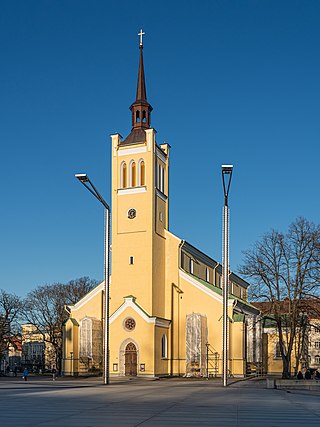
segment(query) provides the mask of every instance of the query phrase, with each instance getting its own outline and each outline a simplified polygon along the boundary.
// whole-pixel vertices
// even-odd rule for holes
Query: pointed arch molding
[[[128,173],[127,169],[127,165],[125,161],[122,161],[120,165],[120,188],[126,188],[127,186],[127,177]]]
[[[139,357],[140,349],[138,344],[137,341],[132,338],[128,337],[130,338],[127,338],[123,341],[122,342],[119,349],[119,374],[120,376],[124,376],[125,374],[125,355],[126,347],[129,343],[133,343],[135,345],[137,353],[137,364],[139,367]]]
[[[145,322],[153,324],[157,326],[165,328],[169,328],[171,322],[170,320],[148,315],[139,305],[135,302],[136,298],[132,296],[124,297],[124,303],[110,316],[109,323],[111,324],[129,307],[133,309]]]
[[[135,173],[136,175],[136,162],[132,159],[129,163],[129,188],[135,187],[136,185],[136,178]]]
[[[138,162],[138,186],[145,186],[145,163],[143,158],[140,158]]]

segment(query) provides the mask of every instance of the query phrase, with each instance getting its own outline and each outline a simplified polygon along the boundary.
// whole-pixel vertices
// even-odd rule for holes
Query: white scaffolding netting
[[[206,375],[206,354],[207,332],[207,317],[197,313],[193,313],[186,316],[186,376],[195,376],[200,377]]]
[[[86,317],[80,321],[80,359],[83,361],[87,360],[88,362],[91,361],[91,364],[99,366],[102,358],[102,328],[101,321],[93,318]]]

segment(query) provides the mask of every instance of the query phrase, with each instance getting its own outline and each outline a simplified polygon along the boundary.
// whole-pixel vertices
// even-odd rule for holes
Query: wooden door
[[[129,343],[126,347],[125,354],[125,375],[128,376],[136,376],[137,374],[137,351],[135,346],[133,343]]]

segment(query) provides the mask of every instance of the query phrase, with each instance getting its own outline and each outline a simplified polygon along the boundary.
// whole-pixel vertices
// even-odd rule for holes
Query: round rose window
[[[124,325],[127,330],[131,331],[135,329],[136,323],[134,319],[132,318],[127,318],[125,321]]]

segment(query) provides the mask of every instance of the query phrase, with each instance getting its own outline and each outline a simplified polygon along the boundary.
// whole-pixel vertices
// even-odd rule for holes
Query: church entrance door
[[[125,353],[125,375],[128,376],[136,376],[137,374],[137,353],[136,346],[131,342],[126,346]]]

